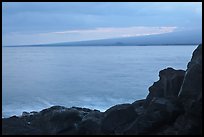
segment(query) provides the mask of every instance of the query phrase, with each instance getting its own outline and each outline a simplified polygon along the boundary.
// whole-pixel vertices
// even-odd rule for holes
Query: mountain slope
[[[202,43],[202,30],[190,30],[188,31],[179,31],[170,33],[162,34],[148,35],[144,36],[130,37],[114,38],[110,39],[90,40],[86,41],[68,42],[58,43],[47,44],[29,45],[22,45],[17,47],[37,46],[136,46],[155,45],[197,45],[201,43]],[[15,47],[17,46],[6,46],[9,47]]]
[[[169,33],[163,34],[151,35],[134,37],[118,38],[111,39],[93,40],[88,41],[70,42],[62,43],[50,44],[52,45],[71,46],[117,46],[136,45],[167,45],[186,44],[197,44],[202,43],[202,33],[198,33],[198,31],[180,31],[178,32]]]

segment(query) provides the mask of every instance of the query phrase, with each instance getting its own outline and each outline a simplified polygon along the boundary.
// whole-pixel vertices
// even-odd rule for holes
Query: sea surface
[[[158,75],[160,70],[170,67],[177,69],[183,69],[185,70],[194,50],[198,46],[178,46],[108,46],[102,46],[94,47],[95,46],[62,47],[3,47],[2,50],[2,117],[8,117],[14,115],[21,115],[23,111],[39,111],[45,108],[55,105],[62,105],[66,107],[70,107],[74,106],[81,107],[86,107],[103,111],[114,105],[122,103],[131,103],[139,99],[144,99],[148,93],[148,89],[153,83],[159,79]]]

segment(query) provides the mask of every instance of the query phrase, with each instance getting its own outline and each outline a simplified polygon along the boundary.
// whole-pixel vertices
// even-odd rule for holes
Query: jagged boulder
[[[146,99],[143,104],[142,115],[138,116],[136,120],[125,130],[124,134],[137,134],[135,135],[144,134],[186,134],[191,134],[195,135],[198,134],[202,134],[202,45],[199,45],[193,53],[193,56],[191,60],[188,64],[186,72],[182,70],[175,70],[172,68],[168,68],[163,70],[159,72],[160,79],[152,85],[149,89],[149,93]]]
[[[191,60],[188,64],[185,76],[183,83],[183,85],[181,87],[179,95],[179,99],[182,100],[182,101],[184,105],[186,110],[189,109],[189,100],[192,100],[197,101],[202,100],[202,45],[200,44],[193,53],[193,55]]]
[[[192,57],[190,62],[188,63],[187,68],[182,85],[181,86],[178,96],[178,100],[183,109],[183,113],[180,115],[178,117],[172,125],[167,125],[163,130],[156,134],[169,135],[169,134],[178,135],[202,135],[202,44],[200,44],[195,50]]]
[[[166,124],[170,124],[174,122],[177,117],[182,113],[182,109],[176,100],[171,100],[164,98],[154,97],[149,104],[147,108],[143,110],[143,113],[139,116],[137,118],[134,122],[131,123],[129,127],[125,130],[124,134],[134,134],[138,135],[143,134],[152,134],[157,132],[160,128]]]
[[[195,50],[193,53],[192,59],[191,60],[188,64],[186,72],[183,83],[181,87],[179,95],[179,99],[182,103],[184,107],[185,111],[185,114],[178,119],[175,123],[177,129],[180,129],[182,126],[182,130],[179,130],[178,133],[181,134],[202,134],[202,44],[200,44]]]
[[[182,84],[183,83],[183,79],[185,74],[185,71],[183,70],[176,70],[172,68],[169,67],[169,68],[162,70],[159,73],[159,80],[156,82],[150,87],[149,88],[149,93],[144,104],[144,107],[147,107],[148,105],[154,97],[158,97],[163,98],[161,97],[168,98],[177,98],[179,92]]]

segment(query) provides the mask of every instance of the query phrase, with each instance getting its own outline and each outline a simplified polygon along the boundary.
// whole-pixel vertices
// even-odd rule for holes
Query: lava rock
[[[159,72],[159,77],[161,78],[150,87],[149,88],[149,93],[144,104],[144,107],[147,107],[148,105],[154,97],[174,98],[177,98],[179,92],[182,84],[183,83],[183,79],[185,74],[185,71],[183,70],[176,70],[172,68],[169,68],[162,70]]]
[[[78,134],[83,135],[98,135],[102,134],[101,129],[101,120],[103,117],[103,113],[99,111],[93,111],[91,112],[85,116],[83,118],[81,122],[80,124],[79,122],[79,127]]]
[[[142,115],[141,115],[126,129],[124,133],[127,134],[137,134],[135,135],[144,134],[144,135],[147,134],[155,133],[158,129],[166,124],[169,124],[175,121],[178,116],[182,113],[182,110],[177,103],[178,102],[173,101],[163,98],[154,97],[151,101],[148,106],[144,111]]]
[[[102,132],[105,134],[122,134],[124,127],[125,127],[130,123],[135,120],[136,116],[137,118],[137,113],[135,112],[134,107],[130,104],[121,104],[112,107],[105,111],[104,116],[104,117],[101,124]]]

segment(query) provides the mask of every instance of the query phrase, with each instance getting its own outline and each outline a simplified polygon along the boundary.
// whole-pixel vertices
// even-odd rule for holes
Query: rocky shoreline
[[[14,116],[2,119],[2,135],[22,135],[47,134],[54,135],[58,134],[91,135],[97,134],[102,135],[126,135],[130,134],[139,135],[202,135],[202,44],[200,44],[193,53],[192,57],[187,66],[187,70],[176,70],[172,68],[167,68],[159,72],[160,79],[152,85],[149,89],[149,93],[146,99],[136,101],[130,104],[122,104],[116,105],[103,112],[86,108],[82,108],[76,107],[68,108],[61,106],[54,106],[43,110],[39,112],[24,112],[21,117]]]

